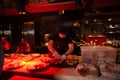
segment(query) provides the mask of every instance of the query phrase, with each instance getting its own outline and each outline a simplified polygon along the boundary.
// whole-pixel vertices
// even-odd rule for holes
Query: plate
[[[31,55],[27,55],[23,57],[22,56],[21,60],[27,62],[33,60],[33,57],[29,56]]]
[[[40,54],[36,53],[32,54],[29,55],[34,58],[39,57],[40,57]]]
[[[39,63],[31,64],[27,65],[26,69],[30,72],[34,72],[43,71],[47,70],[49,68],[49,64],[45,63],[41,63],[43,62]]]
[[[6,58],[4,58],[4,65],[9,63],[13,61],[13,60]]]
[[[45,63],[52,63],[53,59],[48,57],[43,57],[45,58],[41,58],[40,60]]]
[[[13,53],[14,54],[10,54],[7,58],[12,59],[18,59],[23,57],[23,54]]]
[[[12,61],[14,62],[11,62],[7,64],[5,69],[10,70],[17,69],[23,67],[25,65],[24,62],[16,61]]]

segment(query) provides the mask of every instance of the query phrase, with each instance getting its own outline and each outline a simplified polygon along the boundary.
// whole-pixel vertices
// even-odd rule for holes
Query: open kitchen
[[[119,12],[120,4],[120,0],[1,0],[0,3],[0,80],[120,80],[120,14],[120,10]]]

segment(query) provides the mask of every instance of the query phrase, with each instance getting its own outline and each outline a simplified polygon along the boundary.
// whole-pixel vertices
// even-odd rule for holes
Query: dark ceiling
[[[119,11],[120,7],[120,0],[84,0],[82,1],[86,1],[87,4],[85,8],[85,16],[101,15],[113,15],[120,14],[120,9]],[[47,1],[55,3],[54,2],[56,3],[57,2],[72,1],[81,2],[82,0],[45,0]],[[1,1],[5,2],[7,0],[0,0]],[[38,1],[43,1],[41,0],[40,0]],[[77,6],[77,3],[76,4]]]

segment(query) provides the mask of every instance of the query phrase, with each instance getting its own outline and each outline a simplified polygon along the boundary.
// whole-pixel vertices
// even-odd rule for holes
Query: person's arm
[[[60,60],[59,63],[61,63],[66,59],[67,55],[71,54],[74,50],[74,46],[73,43],[69,43],[68,45],[69,49],[62,55]]]
[[[69,55],[70,54],[74,51],[74,47],[73,43],[69,43],[68,45],[69,49],[65,52],[65,55]]]
[[[55,49],[53,47],[53,40],[49,40],[48,43],[48,48],[51,53],[54,53]]]
[[[49,40],[48,43],[48,50],[52,53],[55,58],[59,59],[60,57],[59,53],[54,49],[53,44],[54,41],[53,40]]]

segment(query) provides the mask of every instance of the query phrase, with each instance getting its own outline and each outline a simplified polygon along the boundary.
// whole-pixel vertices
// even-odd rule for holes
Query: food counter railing
[[[101,75],[100,77],[92,78],[85,77],[81,77],[77,71],[76,72],[76,68],[72,67],[65,68],[63,67],[54,67],[52,66],[48,67],[45,71],[29,72],[30,71],[26,70],[26,66],[16,69],[10,70],[6,70],[3,66],[3,73],[11,73],[15,75],[21,75],[25,76],[36,77],[47,78],[53,80],[119,80],[119,78],[117,78],[105,77]],[[83,59],[82,62],[93,63],[99,65],[103,63],[104,62],[111,62],[111,63],[115,62],[116,58],[116,56],[118,49],[113,48],[108,46],[81,46],[82,56]],[[105,59],[101,58],[104,60],[100,61],[99,58],[103,57],[103,56],[106,57]]]

